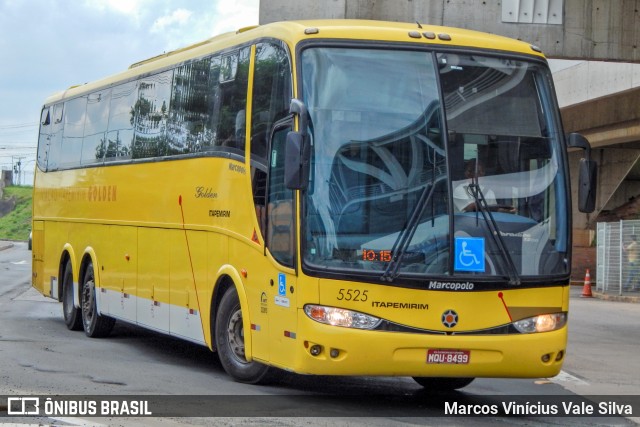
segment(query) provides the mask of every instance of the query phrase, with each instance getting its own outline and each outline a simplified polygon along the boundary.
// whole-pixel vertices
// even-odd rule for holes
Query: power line
[[[11,129],[28,128],[40,126],[36,123],[30,122],[32,123],[9,124],[7,125],[0,125],[0,130]]]

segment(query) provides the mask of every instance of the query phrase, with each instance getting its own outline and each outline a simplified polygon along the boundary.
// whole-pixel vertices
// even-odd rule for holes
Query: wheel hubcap
[[[243,330],[241,309],[238,309],[230,318],[227,330],[229,346],[238,362],[247,363],[245,356],[244,335]]]
[[[90,325],[93,319],[94,314],[94,306],[93,302],[94,294],[94,284],[93,280],[86,282],[83,288],[83,292],[82,311],[83,311],[85,324]]]
[[[73,313],[74,307],[72,286],[68,285],[66,285],[64,291],[64,311],[66,318],[70,318]]]

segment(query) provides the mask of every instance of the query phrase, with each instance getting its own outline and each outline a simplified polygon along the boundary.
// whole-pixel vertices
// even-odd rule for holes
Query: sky
[[[200,41],[218,34],[258,24],[259,0],[0,0],[0,169],[10,169],[20,157],[26,157],[22,161],[23,169],[32,171],[41,106],[47,97],[70,86],[90,82],[126,69],[133,63]],[[29,184],[29,176],[22,178]]]

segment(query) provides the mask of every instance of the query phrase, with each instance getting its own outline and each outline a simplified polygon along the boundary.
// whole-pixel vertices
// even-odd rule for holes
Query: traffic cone
[[[587,267],[585,276],[583,289],[581,297],[593,297],[591,289],[591,282],[589,269]]]

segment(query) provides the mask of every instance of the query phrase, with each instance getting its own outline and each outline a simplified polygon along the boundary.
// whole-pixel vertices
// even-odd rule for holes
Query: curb
[[[625,302],[632,303],[640,303],[640,296],[615,295],[607,294],[602,293],[593,291],[593,295],[595,298],[607,301]]]
[[[1,251],[12,248],[14,245],[13,243],[5,242],[0,242],[0,251]]]

